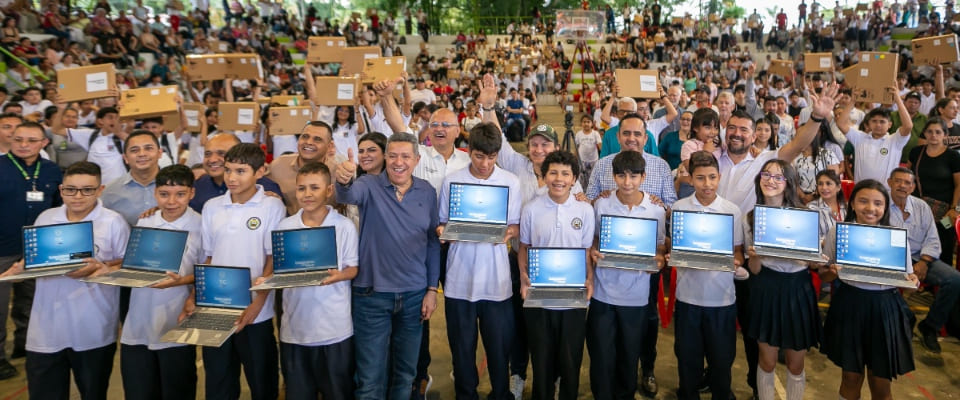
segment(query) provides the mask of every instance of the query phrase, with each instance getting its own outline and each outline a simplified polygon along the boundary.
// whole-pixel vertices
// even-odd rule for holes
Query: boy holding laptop
[[[103,207],[99,199],[103,189],[100,167],[93,163],[83,161],[74,164],[65,170],[60,192],[64,202],[64,206],[48,209],[38,216],[35,225],[41,226],[83,221],[93,221],[95,251],[84,267],[64,275],[37,279],[35,295],[28,328],[26,350],[26,368],[30,398],[43,399],[68,399],[70,392],[71,371],[82,398],[101,399],[106,397],[115,352],[119,314],[119,287],[87,283],[78,280],[94,273],[103,273],[118,265],[123,257],[130,228],[121,215]],[[23,271],[23,260],[14,264],[3,276],[15,274]]]
[[[201,243],[201,215],[188,207],[194,193],[193,185],[194,177],[191,169],[182,165],[171,165],[160,170],[155,178],[156,186],[154,193],[159,211],[138,221],[136,226],[188,232],[187,243],[177,273],[167,272],[168,279],[149,287],[132,289],[129,308],[121,337],[121,369],[125,394],[131,398],[147,398],[158,396],[165,398],[196,398],[196,351],[194,346],[171,343],[163,343],[159,340],[165,332],[175,327],[183,304],[190,293],[190,284],[194,282],[193,267],[204,259]]]
[[[594,286],[594,295],[589,307],[586,338],[590,359],[591,391],[596,399],[630,398],[637,390],[638,365],[641,353],[641,345],[648,320],[650,273],[636,270],[602,267],[595,269]],[[641,153],[634,151],[623,151],[615,156],[612,163],[613,177],[617,185],[617,190],[609,196],[599,198],[594,205],[597,226],[601,226],[601,216],[608,215],[655,219],[657,223],[656,235],[658,267],[662,267],[665,249],[665,209],[652,202],[651,197],[639,189],[644,181],[646,163]],[[594,265],[604,257],[598,249],[600,237],[596,237],[591,254]]]
[[[731,369],[736,353],[736,313],[734,279],[746,279],[749,273],[742,267],[743,261],[741,224],[733,222],[742,220],[739,206],[718,196],[717,189],[720,179],[718,161],[710,152],[699,151],[692,154],[689,160],[689,172],[695,193],[674,203],[673,210],[731,214],[732,218],[735,272],[677,268],[675,327],[675,351],[678,361],[679,384],[678,395],[680,399],[699,398],[698,386],[703,374],[705,357],[710,368],[709,385],[714,398],[726,398],[730,392],[731,378]]]
[[[521,278],[521,295],[526,298],[531,285],[528,270],[528,247],[559,247],[589,249],[593,245],[595,216],[589,203],[578,201],[571,194],[571,189],[577,181],[579,173],[579,163],[573,155],[564,151],[555,151],[545,157],[540,170],[548,191],[530,202],[521,212],[518,261]],[[585,323],[586,309],[580,308],[555,309],[537,308],[524,308],[533,372],[533,400],[554,398],[556,377],[560,377],[559,400],[577,399],[580,371],[586,327]],[[588,259],[586,264],[585,297],[589,299],[593,291],[593,271]]]
[[[440,192],[438,237],[442,235],[449,218],[451,183],[461,183],[506,186],[510,189],[506,199],[495,199],[494,202],[507,201],[507,234],[500,243],[454,241],[450,244],[444,288],[448,336],[454,368],[455,388],[458,398],[477,398],[477,386],[479,382],[476,366],[476,350],[478,325],[487,356],[493,399],[511,398],[508,364],[514,329],[514,317],[511,299],[512,294],[510,266],[506,241],[517,235],[521,208],[519,181],[515,175],[495,165],[501,146],[500,132],[494,124],[482,123],[472,129],[469,147],[470,165],[450,174],[444,179]]]

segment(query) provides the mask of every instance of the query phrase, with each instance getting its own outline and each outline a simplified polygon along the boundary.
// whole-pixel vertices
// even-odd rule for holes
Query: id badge
[[[44,201],[44,193],[40,191],[27,191],[26,194],[26,201],[29,202],[40,202]]]

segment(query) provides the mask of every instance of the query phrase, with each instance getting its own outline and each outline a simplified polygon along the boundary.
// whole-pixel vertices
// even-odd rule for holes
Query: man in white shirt
[[[425,88],[425,81],[423,77],[418,77],[415,81],[415,89],[410,91],[410,103],[423,102],[426,104],[433,104],[436,100],[436,95],[432,90]],[[389,94],[392,96],[392,93]]]
[[[128,135],[121,127],[118,110],[112,107],[105,107],[98,110],[95,124],[97,128],[93,129],[87,128],[64,128],[62,120],[63,112],[66,106],[65,102],[57,105],[60,109],[54,117],[51,126],[51,132],[58,135],[67,137],[68,141],[75,143],[88,151],[86,160],[98,164],[102,170],[101,180],[105,183],[109,183],[123,175],[126,170],[123,159],[123,142]]]

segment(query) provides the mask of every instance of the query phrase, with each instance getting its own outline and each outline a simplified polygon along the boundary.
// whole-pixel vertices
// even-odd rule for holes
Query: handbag
[[[914,173],[919,194],[921,199],[928,204],[936,220],[939,221],[949,212],[951,208],[949,203],[930,197],[923,195],[922,186],[919,177],[919,165],[925,153],[925,146],[921,150],[916,164],[914,167]]]

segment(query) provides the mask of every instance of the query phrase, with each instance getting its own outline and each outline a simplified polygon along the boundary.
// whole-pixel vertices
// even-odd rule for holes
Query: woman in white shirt
[[[338,106],[336,110],[336,115],[334,123],[332,126],[333,130],[332,136],[338,153],[347,158],[347,150],[352,148],[353,154],[357,154],[357,140],[359,136],[365,133],[364,125],[356,121],[356,114],[352,106]]]

